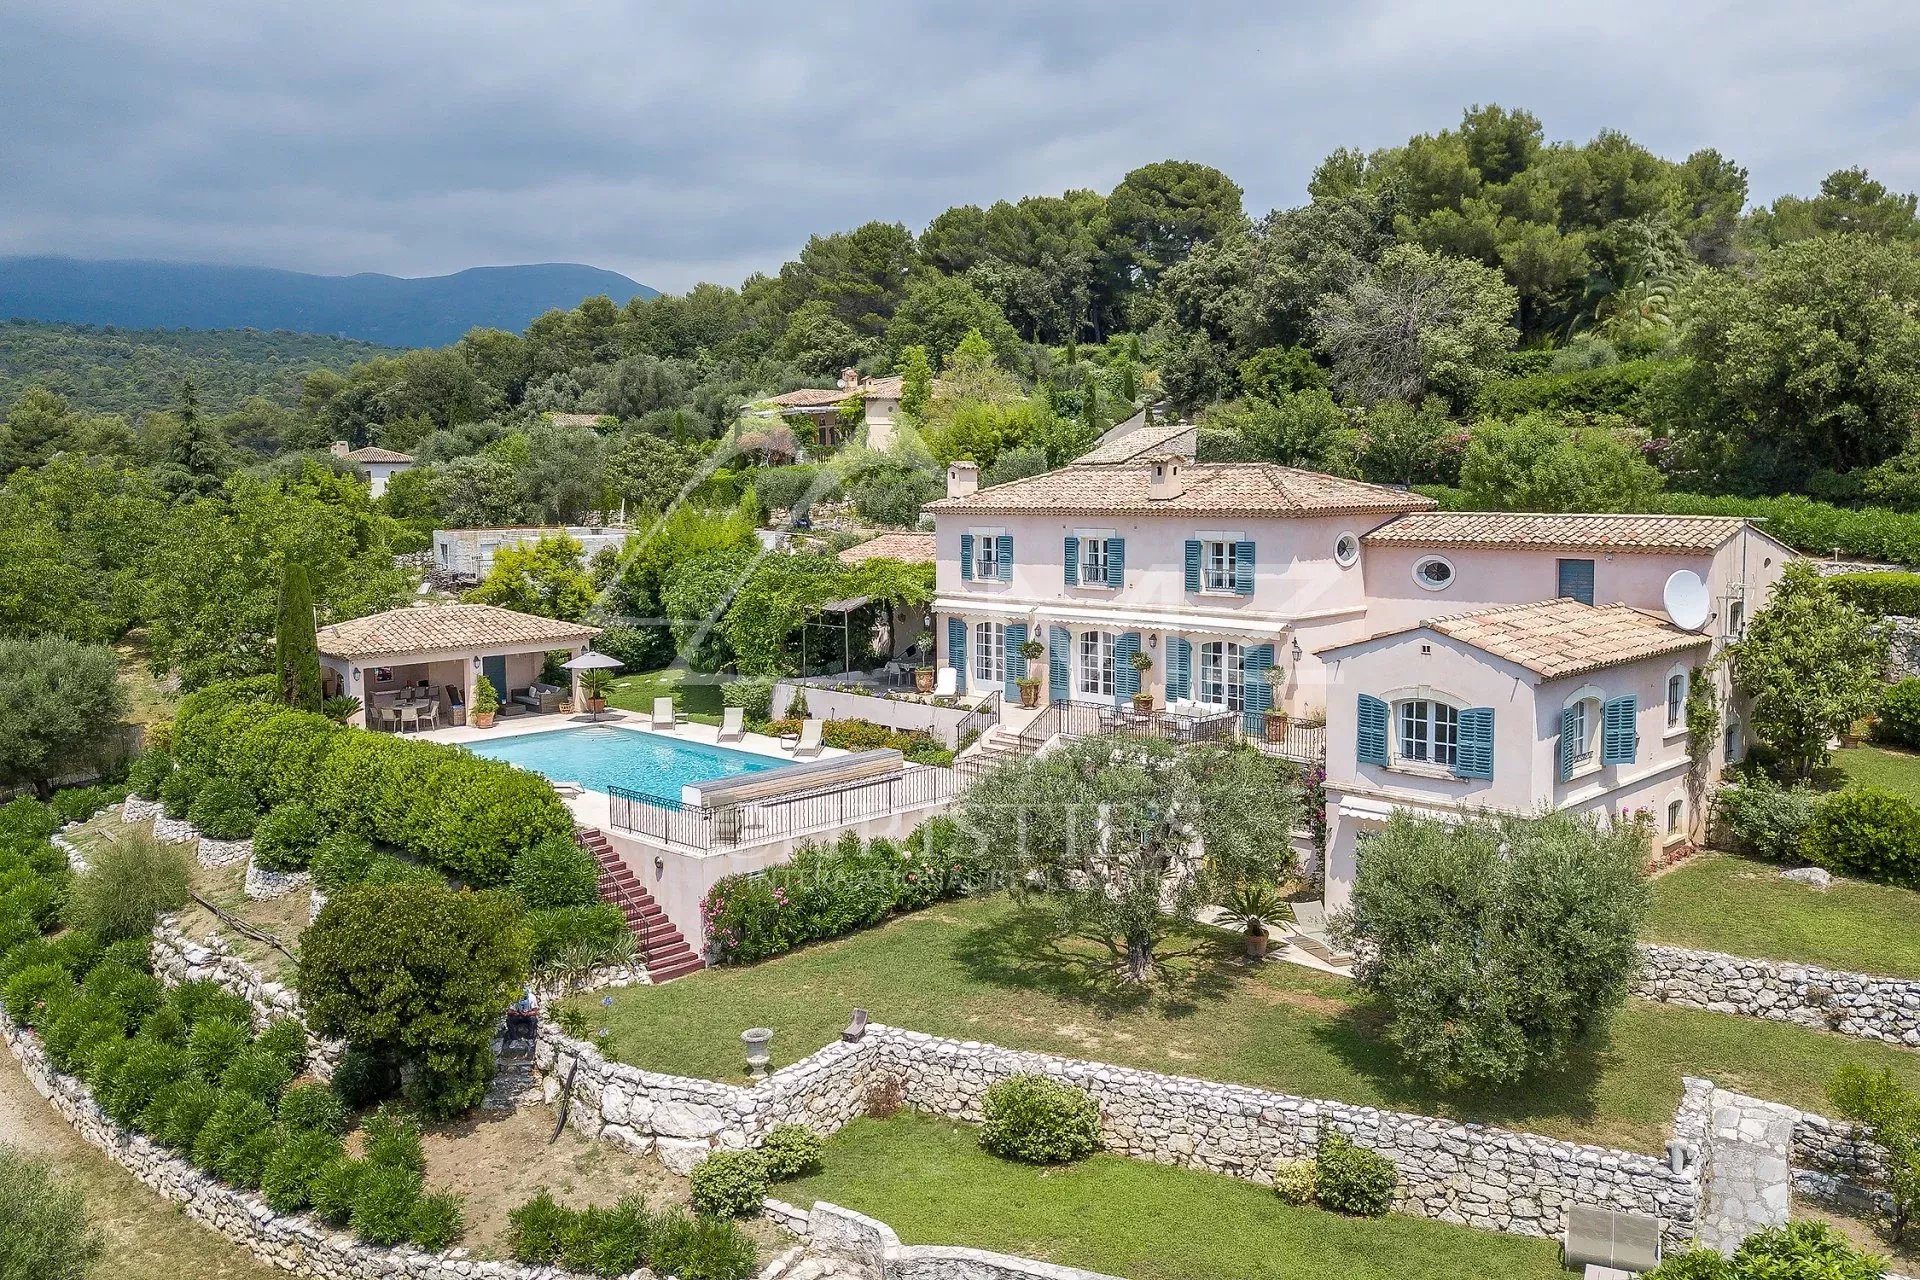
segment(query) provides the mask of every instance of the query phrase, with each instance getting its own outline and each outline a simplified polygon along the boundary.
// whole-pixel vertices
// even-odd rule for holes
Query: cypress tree
[[[320,711],[322,702],[322,683],[314,614],[313,594],[309,575],[303,564],[289,561],[284,570],[275,640],[275,657],[282,698],[289,706],[302,710]]]

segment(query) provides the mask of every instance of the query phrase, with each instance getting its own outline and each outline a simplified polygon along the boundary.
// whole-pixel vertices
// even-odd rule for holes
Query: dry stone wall
[[[306,1022],[295,989],[267,979],[258,969],[231,953],[220,938],[210,935],[202,942],[191,941],[179,927],[176,917],[163,914],[156,922],[149,945],[154,974],[165,986],[172,987],[191,981],[211,981],[249,1002],[256,1030],[281,1017]],[[344,1050],[343,1044],[323,1040],[309,1033],[308,1041],[310,1070],[320,1079],[329,1079]]]
[[[806,1215],[803,1226],[790,1225],[818,1254],[851,1262],[861,1272],[891,1280],[1116,1280],[1100,1273],[981,1250],[943,1246],[906,1246],[885,1222],[821,1201]]]
[[[653,1149],[668,1166],[684,1172],[713,1149],[753,1146],[776,1124],[799,1122],[829,1134],[865,1111],[876,1094],[889,1093],[916,1110],[976,1123],[987,1088],[1012,1074],[1039,1073],[1088,1090],[1101,1105],[1103,1143],[1117,1154],[1269,1184],[1278,1161],[1310,1157],[1323,1134],[1336,1131],[1393,1159],[1401,1175],[1397,1207],[1411,1215],[1538,1238],[1557,1236],[1573,1203],[1603,1206],[1660,1218],[1671,1245],[1692,1239],[1700,1203],[1699,1146],[1706,1129],[1702,1113],[1693,1145],[1674,1158],[1680,1169],[1653,1157],[1492,1128],[940,1038],[872,1024],[860,1042],[834,1044],[750,1087],[669,1076],[607,1062],[595,1048],[546,1029],[537,1053],[551,1097],[572,1077],[572,1122],[637,1150]]]
[[[1642,945],[1646,966],[1633,992],[1645,998],[1682,1006],[1785,1022],[1920,1049],[1920,981],[1828,970],[1820,967],[1657,945]]]

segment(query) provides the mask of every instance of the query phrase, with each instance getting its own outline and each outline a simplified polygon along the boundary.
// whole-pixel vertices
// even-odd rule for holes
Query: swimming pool
[[[476,754],[509,763],[553,779],[576,782],[585,788],[606,792],[613,786],[677,804],[683,785],[783,767],[789,761],[644,731],[585,726],[516,736],[493,741],[461,744]]]

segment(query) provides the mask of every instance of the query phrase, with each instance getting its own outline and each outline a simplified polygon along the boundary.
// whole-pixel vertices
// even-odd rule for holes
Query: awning
[[[1181,634],[1217,633],[1243,636],[1258,640],[1273,640],[1287,633],[1288,623],[1270,618],[1244,620],[1221,614],[1196,615],[1165,611],[1116,608],[1110,605],[1078,606],[1053,603],[1040,605],[966,596],[938,598],[935,603],[936,612],[1006,618],[1023,621],[1036,615],[1045,621],[1093,624],[1107,630],[1122,631],[1138,629]]]
[[[828,601],[824,602],[817,607],[817,611],[823,613],[850,613],[870,603],[872,599],[863,596],[839,600]]]

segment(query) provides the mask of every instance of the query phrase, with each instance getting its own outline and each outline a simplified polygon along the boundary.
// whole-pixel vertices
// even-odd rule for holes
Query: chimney
[[[838,383],[840,389],[849,391],[857,389],[860,384],[860,376],[856,368],[846,367],[841,371]]]
[[[344,458],[350,451],[348,443],[344,441],[334,441],[329,446],[330,453],[334,456]]]
[[[979,469],[976,463],[962,460],[951,463],[947,473],[947,498],[963,498],[973,496],[978,490]]]
[[[1186,459],[1177,455],[1168,455],[1153,460],[1150,465],[1148,492],[1149,499],[1155,501],[1165,501],[1179,498],[1184,492],[1184,470]]]

